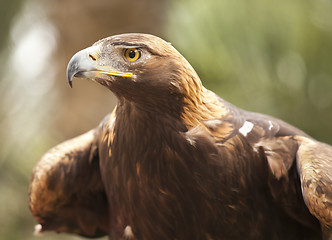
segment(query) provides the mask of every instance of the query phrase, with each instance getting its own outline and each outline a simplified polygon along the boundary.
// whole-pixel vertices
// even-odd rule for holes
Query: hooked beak
[[[92,46],[82,50],[76,53],[70,60],[67,66],[67,79],[71,88],[72,86],[72,81],[74,77],[84,77],[90,79],[94,79],[97,75],[102,74],[116,76],[126,77],[130,77],[134,74],[130,73],[126,73],[120,72],[115,71],[112,67],[108,66],[103,66],[99,65],[100,50],[100,46],[96,45],[97,46]]]

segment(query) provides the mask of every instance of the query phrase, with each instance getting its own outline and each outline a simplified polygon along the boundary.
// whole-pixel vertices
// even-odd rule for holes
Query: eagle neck
[[[171,144],[174,139],[175,135],[177,135],[187,131],[186,127],[179,114],[173,114],[158,112],[152,112],[132,102],[124,101],[119,103],[116,110],[116,119],[114,129],[114,138],[112,146],[114,145],[114,149],[112,149],[112,156],[114,155],[116,161],[129,162],[134,165],[137,162],[152,161],[158,161],[158,156],[163,153],[165,147]],[[156,143],[152,147],[151,143]]]
[[[204,125],[206,121],[217,120],[222,120],[228,116],[230,112],[229,104],[215,94],[211,91],[203,87],[201,88],[200,94],[196,94],[197,97],[195,99],[189,98],[184,98],[185,103],[183,108],[183,112],[181,117],[188,129],[190,129],[200,125]]]

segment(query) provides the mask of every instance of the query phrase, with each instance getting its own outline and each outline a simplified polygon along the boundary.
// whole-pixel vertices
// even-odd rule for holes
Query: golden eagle
[[[112,239],[163,240],[272,239],[330,239],[332,224],[332,147],[317,141],[298,129],[280,120],[267,115],[244,111],[232,105],[204,87],[195,71],[182,55],[169,43],[157,37],[146,34],[123,34],[106,38],[75,54],[69,62],[67,70],[68,80],[71,86],[73,77],[84,77],[99,83],[113,92],[118,99],[117,107],[96,128],[80,136],[62,143],[48,151],[34,168],[30,186],[30,209],[38,222],[37,231],[69,232],[92,238],[107,235]]]

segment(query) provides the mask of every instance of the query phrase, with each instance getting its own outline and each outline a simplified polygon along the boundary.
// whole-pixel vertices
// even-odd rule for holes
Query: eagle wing
[[[109,117],[108,115],[103,122],[96,128],[82,135],[62,143],[49,150],[40,160],[35,167],[32,176],[30,184],[29,202],[31,211],[35,218],[39,223],[36,227],[36,232],[51,231],[73,233],[88,237],[99,237],[107,234],[109,225],[108,223],[109,219],[108,204],[104,188],[100,174],[98,145],[102,130]]]
[[[215,125],[213,130],[209,124],[205,124],[214,138],[224,146],[228,141],[241,135],[240,139],[243,139],[251,145],[253,151],[258,153],[263,151],[268,167],[269,172],[268,183],[269,189],[274,200],[285,213],[303,224],[317,229],[319,226],[318,220],[322,226],[323,232],[329,232],[330,226],[332,226],[332,213],[331,209],[332,197],[332,146],[316,141],[302,131],[283,121],[267,115],[245,111],[227,103],[230,113],[223,118],[219,125]],[[222,139],[218,136],[225,133],[227,133]],[[224,107],[225,101],[218,99]]]
[[[300,176],[302,193],[305,203],[309,210],[320,222],[324,236],[327,240],[332,232],[332,155],[332,146],[304,137],[296,137],[299,144],[299,148],[296,155],[297,168]]]
[[[246,112],[246,119],[253,122],[253,128],[252,135],[248,134],[249,141],[254,142],[254,148],[262,148],[266,156],[271,174],[269,182],[270,191],[275,199],[280,202],[281,207],[290,215],[299,221],[306,225],[316,226],[313,220],[308,211],[319,220],[324,238],[328,240],[332,233],[332,146],[315,140],[300,130],[278,119],[265,115]],[[303,200],[305,204],[303,207]]]

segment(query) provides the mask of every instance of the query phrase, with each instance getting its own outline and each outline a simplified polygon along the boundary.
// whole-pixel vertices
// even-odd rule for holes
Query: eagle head
[[[201,83],[195,71],[182,55],[169,43],[156,36],[145,34],[131,33],[112,36],[101,40],[89,47],[80,51],[73,56],[70,61],[67,68],[67,75],[69,83],[71,86],[73,77],[82,77],[91,79],[105,86],[117,95],[119,99],[124,99],[132,102],[145,104],[145,106],[157,104],[160,108],[164,105],[172,106],[172,100],[177,104],[181,103],[185,97],[191,95],[196,97],[201,87]]]

